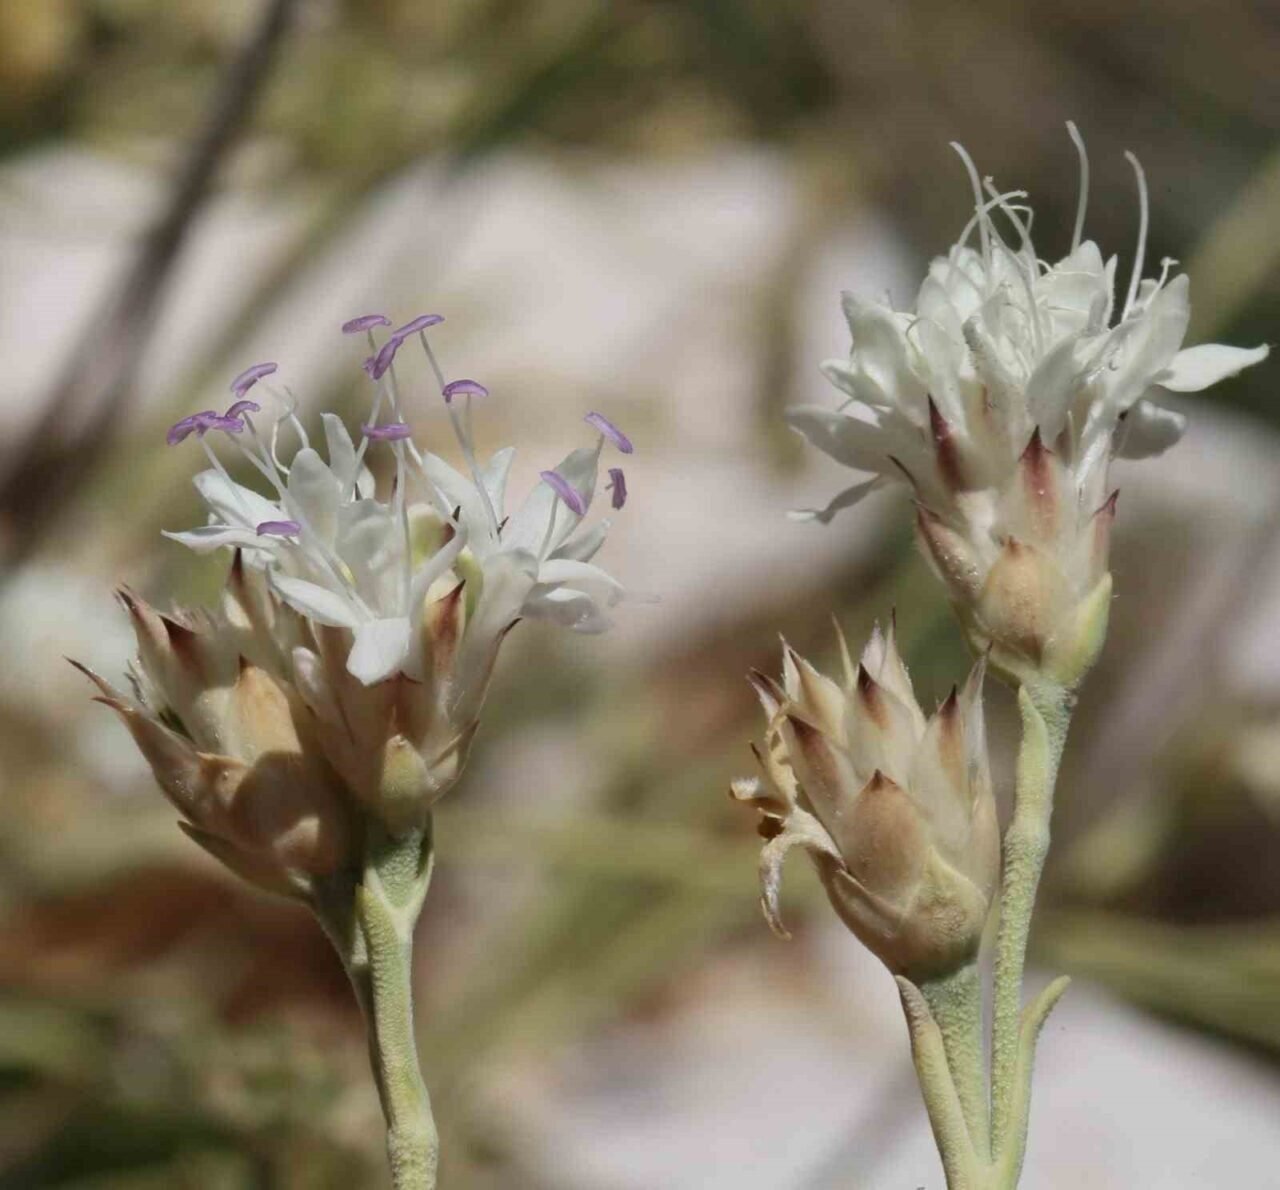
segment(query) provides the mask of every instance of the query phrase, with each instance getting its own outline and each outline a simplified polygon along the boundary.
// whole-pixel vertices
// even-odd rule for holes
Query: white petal
[[[609,606],[615,605],[623,596],[623,590],[620,584],[600,568],[585,562],[569,559],[559,559],[546,561],[539,568],[537,576],[538,586],[566,585],[589,594]]]
[[[367,604],[386,614],[398,609],[404,586],[404,545],[401,525],[387,507],[374,500],[363,499],[340,506],[334,549],[349,570],[355,587]]]
[[[407,616],[365,622],[355,629],[354,643],[347,662],[348,672],[366,686],[384,680],[400,670],[408,654],[410,634],[410,624]]]
[[[463,650],[456,671],[460,676],[449,709],[462,722],[477,711],[483,698],[498,647],[504,634],[521,615],[522,606],[533,583],[538,561],[532,554],[503,548],[485,560],[483,581],[480,598],[463,637]]]
[[[333,542],[338,526],[338,511],[342,501],[342,489],[340,481],[314,449],[304,448],[295,455],[291,464],[287,487],[291,499],[306,520],[310,529],[325,542]]]
[[[1120,458],[1141,459],[1159,455],[1177,443],[1184,434],[1188,419],[1182,414],[1159,406],[1146,399],[1140,399],[1126,414],[1117,435],[1118,444],[1117,453]]]
[[[831,359],[820,362],[819,369],[830,382],[852,399],[859,401],[873,408],[887,409],[893,406],[892,398],[887,394],[853,362],[837,359]]]
[[[259,537],[253,530],[219,524],[215,524],[180,532],[162,531],[164,536],[178,542],[199,553],[207,553],[225,546],[236,546],[249,549],[264,549],[264,543],[273,539]]]
[[[1026,386],[1027,402],[1033,424],[1040,427],[1042,438],[1051,444],[1059,434],[1072,403],[1084,385],[1086,378],[1084,367],[1087,340],[1074,336],[1069,336],[1050,350],[1041,360],[1029,378]]]
[[[541,551],[549,522],[551,510],[558,498],[548,484],[540,481],[510,519],[502,535],[503,547],[537,554]],[[600,447],[579,448],[568,455],[554,468],[581,494],[588,507],[594,494]],[[550,544],[553,551],[568,538],[581,519],[561,503],[556,512],[556,526]]]
[[[532,619],[546,620],[573,631],[591,634],[601,633],[610,627],[610,622],[596,600],[588,593],[567,587],[548,588],[540,585],[534,587],[521,610],[523,615]]]
[[[1269,347],[1264,345],[1251,349],[1238,348],[1219,344],[1205,344],[1178,352],[1167,369],[1155,379],[1161,387],[1178,392],[1198,392],[1237,374],[1245,368],[1263,361],[1269,355]]]
[[[429,452],[423,452],[422,469],[443,497],[449,507],[445,511],[450,517],[457,508],[461,521],[466,527],[474,547],[482,551],[494,542],[493,527],[480,492],[476,485],[439,457]]]
[[[364,498],[373,497],[375,488],[372,472],[361,462],[357,467],[355,447],[344,423],[336,414],[326,412],[322,414],[330,467],[343,486],[343,491],[354,490],[357,495]]]
[[[880,426],[819,406],[797,406],[787,410],[785,415],[789,425],[813,445],[844,465],[863,471],[882,473],[890,466],[888,456],[891,452],[886,433]]]
[[[505,493],[510,470],[515,453],[515,447],[505,447],[494,453],[489,460],[481,469],[481,478],[489,495],[496,515],[500,523],[505,514]]]
[[[195,475],[193,484],[210,509],[224,522],[252,529],[264,521],[286,519],[280,508],[251,489],[229,481],[218,471],[211,469]]]
[[[611,527],[611,521],[606,518],[567,541],[550,555],[550,559],[565,559],[583,562],[589,562],[601,548]]]
[[[1109,409],[1116,414],[1121,413],[1140,397],[1159,374],[1168,368],[1178,353],[1187,328],[1190,312],[1188,292],[1189,283],[1185,274],[1177,277],[1156,295],[1143,313],[1118,327],[1114,335],[1121,345],[1114,372],[1104,382]]]
[[[853,340],[852,364],[878,385],[892,402],[903,407],[923,407],[926,388],[910,367],[910,355],[901,316],[879,303],[863,302],[850,293],[843,293],[842,302]]]
[[[270,578],[271,586],[289,605],[302,614],[323,624],[339,627],[356,628],[363,622],[345,598],[313,582],[272,572]]]
[[[827,525],[837,513],[858,503],[866,496],[884,484],[884,477],[877,476],[872,479],[850,487],[838,493],[824,509],[800,509],[788,511],[787,516],[794,521],[815,521]]]

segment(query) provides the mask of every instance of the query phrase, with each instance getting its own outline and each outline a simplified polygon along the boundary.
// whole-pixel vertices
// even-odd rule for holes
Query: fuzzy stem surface
[[[1029,1095],[1018,1095],[1019,1074],[1029,1083],[1031,1054],[1022,1052],[1022,990],[1028,938],[1037,890],[1049,846],[1054,787],[1074,704],[1074,692],[1058,684],[1040,679],[1023,683],[1018,696],[1022,725],[1013,816],[1003,842],[1003,871],[993,987],[991,1152],[1004,1162],[1008,1187],[1016,1186],[1026,1129]],[[1007,1154],[1018,1153],[1011,1167]]]
[[[944,1170],[948,1190],[985,1190],[986,1165],[979,1157],[972,1143],[961,1102],[948,1060],[942,1031],[934,1017],[925,994],[906,978],[899,976],[897,982],[911,1041],[912,1055],[920,1088]]]
[[[940,1031],[947,1061],[957,1092],[972,1145],[982,1162],[990,1160],[990,1127],[988,1105],[988,1085],[983,1026],[983,994],[980,969],[976,959],[950,975],[922,982],[920,987]]]
[[[350,878],[334,880],[316,899],[314,910],[343,961],[366,1020],[371,1065],[387,1127],[387,1151],[395,1190],[436,1190],[439,1138],[417,1052],[412,993],[413,932],[429,883],[433,859],[430,822],[426,827],[397,838],[373,828],[367,844],[365,869],[358,883]]]

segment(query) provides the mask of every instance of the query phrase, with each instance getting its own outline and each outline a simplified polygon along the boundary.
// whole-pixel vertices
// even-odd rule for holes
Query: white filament
[[[1139,194],[1139,227],[1137,244],[1130,283],[1125,305],[1120,319],[1127,317],[1135,301],[1137,295],[1143,268],[1149,221],[1149,204],[1147,186],[1144,172],[1140,163],[1132,152],[1126,150],[1125,155],[1135,172]]]
[[[1078,153],[1080,170],[1080,183],[1076,215],[1070,252],[1075,252],[1082,241],[1084,226],[1087,212],[1089,188],[1089,163],[1086,148],[1082,137],[1075,123],[1068,119],[1066,127]]]

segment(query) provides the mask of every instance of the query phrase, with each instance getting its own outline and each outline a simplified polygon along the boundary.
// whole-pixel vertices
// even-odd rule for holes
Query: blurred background
[[[439,866],[419,936],[419,1039],[442,1130],[447,1187],[580,1189],[942,1187],[890,980],[836,925],[803,861],[784,882],[793,942],[772,939],[758,914],[753,823],[724,796],[761,724],[744,671],[778,668],[778,633],[820,663],[832,663],[831,611],[856,640],[893,606],[922,698],[941,698],[968,665],[938,590],[911,547],[906,501],[881,495],[826,527],[788,523],[786,509],[824,504],[843,479],[782,427],[786,404],[829,398],[816,363],[847,350],[839,290],[911,300],[925,262],[959,234],[971,200],[949,140],[960,140],[1001,184],[1031,191],[1039,248],[1052,259],[1068,246],[1078,175],[1064,120],[1079,122],[1094,162],[1089,234],[1128,259],[1137,203],[1123,149],[1139,153],[1152,185],[1152,260],[1175,255],[1192,274],[1193,341],[1266,342],[1279,314],[1280,12],[1273,4],[964,2],[412,0],[0,0],[0,1190],[384,1186],[381,1128],[357,1012],[327,943],[303,912],[243,889],[184,839],[123,731],[61,657],[119,676],[132,642],[111,590],[125,580],[162,605],[213,598],[227,560],[197,558],[159,534],[196,523],[196,451],[164,449],[163,427],[187,411],[225,403],[226,383],[245,364],[270,357],[306,408],[361,413],[366,381],[339,323],[368,309],[447,315],[434,340],[447,368],[489,385],[477,429],[487,448],[518,443],[517,488],[581,440],[583,411],[602,408],[637,440],[627,506],[603,554],[608,569],[654,602],[623,605],[610,636],[579,639],[527,624],[507,643],[469,772],[439,812]],[[1189,437],[1160,463],[1121,465],[1113,631],[1073,730],[1034,948],[1037,971],[1078,977],[1042,1042],[1027,1184],[1060,1187],[1280,1185],[1280,410],[1272,363],[1192,403]],[[410,405],[420,439],[448,450],[441,409],[425,392]],[[991,689],[993,749],[1007,763],[1015,742],[1008,695]]]

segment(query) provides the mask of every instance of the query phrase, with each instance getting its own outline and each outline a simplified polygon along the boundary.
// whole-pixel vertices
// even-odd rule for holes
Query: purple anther
[[[172,446],[180,443],[199,428],[203,419],[212,416],[217,416],[216,411],[209,410],[202,413],[190,415],[181,419],[170,427],[166,435],[166,443]]]
[[[489,390],[479,382],[469,379],[460,379],[447,383],[442,391],[446,403],[450,403],[455,396],[466,396],[485,397],[489,395]]]
[[[264,362],[248,367],[234,379],[230,387],[232,392],[240,399],[260,380],[276,372],[278,365],[273,362]]]
[[[362,433],[371,440],[394,441],[401,440],[411,437],[412,432],[410,426],[401,422],[382,425],[362,425]]]
[[[634,447],[631,441],[618,427],[602,414],[597,412],[590,412],[583,420],[590,425],[610,441],[620,452],[628,455],[633,453]]]
[[[349,320],[342,325],[341,330],[343,334],[350,334],[363,332],[379,326],[391,326],[391,320],[383,314],[366,314]]]
[[[272,520],[259,523],[256,527],[257,536],[295,537],[301,533],[301,526],[298,522],[290,520]]]
[[[548,484],[565,504],[578,516],[584,515],[586,511],[586,505],[581,494],[562,476],[554,470],[540,471],[540,478]]]
[[[612,507],[616,510],[620,509],[625,505],[627,497],[627,489],[625,476],[622,468],[609,468],[610,483],[606,485],[612,492]]]
[[[209,431],[214,430],[237,434],[243,432],[245,427],[243,422],[237,417],[229,415],[220,415],[212,411],[194,415],[196,431],[202,436]]]
[[[242,414],[248,412],[256,413],[261,411],[261,407],[258,403],[246,399],[242,399],[235,402],[226,410],[223,416],[226,418],[237,418]]]
[[[370,377],[375,380],[380,380],[393,362],[396,354],[403,340],[399,339],[393,334],[376,354],[364,360],[363,368]]]
[[[414,319],[392,332],[392,337],[401,341],[430,327],[444,322],[443,316],[436,314],[423,314]]]

